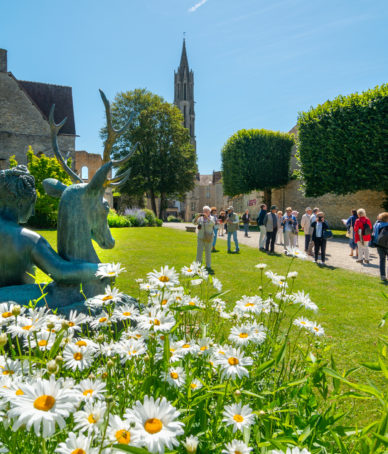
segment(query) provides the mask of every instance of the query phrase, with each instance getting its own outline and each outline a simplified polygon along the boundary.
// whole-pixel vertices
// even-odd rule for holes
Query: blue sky
[[[188,57],[195,78],[196,124],[198,163],[201,173],[208,173],[221,167],[220,150],[230,135],[241,128],[264,128],[288,132],[295,124],[298,113],[338,95],[361,91],[388,82],[388,0],[97,0],[37,1],[19,0],[0,0],[0,47],[8,49],[8,68],[18,79],[72,86],[77,134],[77,148],[93,152],[103,151],[98,129],[104,124],[104,109],[97,90],[101,87],[112,101],[117,92],[143,87],[173,102],[173,72],[179,64],[183,32],[186,32]]]

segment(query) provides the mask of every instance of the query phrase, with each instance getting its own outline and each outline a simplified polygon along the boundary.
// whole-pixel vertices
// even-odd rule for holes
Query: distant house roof
[[[202,186],[206,186],[212,184],[213,176],[211,175],[200,175],[199,185]]]
[[[298,125],[295,125],[289,132],[289,134],[293,134],[297,135],[298,133]]]
[[[52,105],[55,104],[54,119],[57,124],[66,117],[68,118],[60,131],[60,134],[76,135],[75,126],[72,92],[72,87],[55,85],[51,84],[17,80],[18,84],[25,92],[42,113],[44,117],[48,120],[50,110]]]

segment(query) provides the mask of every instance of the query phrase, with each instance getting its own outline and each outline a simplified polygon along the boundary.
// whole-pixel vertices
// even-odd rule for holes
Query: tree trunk
[[[267,206],[268,211],[269,210],[271,206],[271,200],[272,192],[271,188],[265,188],[264,191],[264,202]]]
[[[165,193],[161,193],[160,198],[159,216],[160,219],[164,220],[165,213],[167,201],[167,198]]]
[[[156,201],[154,192],[151,188],[150,193],[150,195],[152,211],[153,211],[155,216],[157,217],[158,213],[157,212]]]

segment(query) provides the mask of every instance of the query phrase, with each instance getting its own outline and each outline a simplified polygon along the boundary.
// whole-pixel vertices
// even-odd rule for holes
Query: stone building
[[[63,154],[73,157],[75,149],[75,140],[76,136],[72,94],[72,88],[64,86],[43,83],[22,81],[18,80],[7,68],[7,53],[6,49],[0,49],[0,169],[8,167],[8,161],[10,156],[14,154],[19,163],[26,163],[26,153],[30,144],[36,154],[43,153],[52,157],[52,152],[48,116],[52,104],[56,105],[54,117],[57,124],[67,116],[67,120],[62,128],[58,138],[59,147]]]

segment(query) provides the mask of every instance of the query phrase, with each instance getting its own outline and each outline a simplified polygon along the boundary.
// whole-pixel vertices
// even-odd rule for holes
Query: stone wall
[[[102,156],[98,154],[94,154],[83,151],[76,151],[74,155],[74,168],[76,173],[84,179],[85,183],[91,180],[97,171],[103,164]],[[88,170],[88,178],[83,178],[82,171],[85,166]]]
[[[26,153],[30,144],[36,154],[43,153],[50,156],[53,155],[52,151],[49,124],[42,114],[19,86],[16,80],[8,73],[4,72],[0,72],[0,160],[8,160],[11,155],[14,155],[19,163],[26,164]],[[71,135],[58,135],[58,141],[61,152],[65,155],[68,151],[72,157],[75,147],[75,136]]]

